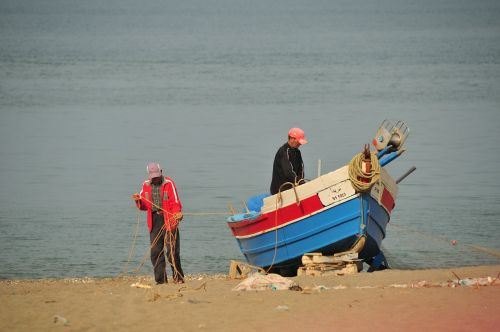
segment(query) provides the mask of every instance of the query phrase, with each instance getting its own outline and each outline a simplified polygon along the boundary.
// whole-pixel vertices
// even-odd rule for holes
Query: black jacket
[[[275,156],[273,167],[272,182],[271,181],[270,191],[272,195],[278,193],[280,187],[283,183],[290,182],[295,183],[304,178],[304,166],[300,150],[297,148],[293,148],[286,143],[280,147]],[[282,188],[281,191],[292,188],[291,184]]]

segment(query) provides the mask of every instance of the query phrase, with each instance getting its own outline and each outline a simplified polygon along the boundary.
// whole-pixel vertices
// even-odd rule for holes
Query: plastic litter
[[[141,288],[146,289],[150,289],[153,288],[149,285],[142,284],[138,282],[131,284],[130,287]]]
[[[348,287],[344,285],[337,285],[339,286],[332,287],[332,289],[337,290],[345,289]]]
[[[276,274],[270,274],[264,275],[256,272],[250,275],[233,289],[234,291],[287,290],[301,290],[305,294],[318,293],[327,290],[339,290],[349,288],[344,285],[340,285],[332,287],[327,287],[322,285],[311,287],[303,287],[303,289],[291,280],[282,277]],[[471,278],[458,278],[454,280],[449,280],[445,282],[430,282],[423,280],[414,283],[402,284],[392,284],[388,286],[359,286],[351,287],[356,289],[379,288],[430,288],[445,287],[454,288],[459,287],[500,286],[500,277],[495,278],[488,276],[489,277]]]
[[[497,284],[500,284],[500,283],[497,278],[494,279],[490,277],[487,277],[483,278],[468,278],[459,280],[459,284],[463,286],[485,286]]]
[[[63,325],[67,326],[71,324],[70,323],[69,320],[59,315],[54,315],[53,320],[54,323],[56,324]]]
[[[294,285],[290,287],[289,290],[296,291],[303,291],[302,287],[298,285]]]
[[[498,278],[486,277],[481,278],[469,278],[454,280],[455,281],[449,280],[446,282],[439,282],[431,283],[424,280],[416,283],[406,284],[394,284],[388,286],[391,288],[421,288],[444,287],[449,287],[453,288],[463,286],[473,287],[474,286],[489,286],[500,285],[500,282]]]
[[[466,287],[493,286],[500,285],[500,278],[493,278],[489,276],[488,277],[476,278],[464,278],[466,279],[458,278],[455,280],[449,280],[446,282],[430,282],[423,280],[415,283],[401,284],[392,284],[388,286],[356,286],[352,288],[359,289],[388,288],[454,288],[463,286]],[[326,289],[338,290],[347,288],[347,286],[341,285]],[[309,292],[310,293],[313,289],[305,287]]]
[[[235,287],[234,286],[233,291],[248,291],[279,290],[288,290],[298,285],[292,281],[277,274],[268,274],[266,275],[256,272],[251,274],[244,280]]]
[[[460,279],[458,283],[462,286],[472,286],[476,284],[476,282],[474,280],[470,279]]]
[[[273,309],[275,310],[273,311],[282,312],[289,311],[289,307],[285,305],[279,305]]]
[[[319,285],[317,286],[312,287],[308,286],[304,287],[302,293],[304,294],[308,294],[319,293],[326,290],[331,289],[323,285]],[[339,288],[335,288],[333,289],[337,289]],[[336,287],[338,287],[337,285]],[[344,287],[345,289],[345,286]]]
[[[408,288],[408,285],[404,284],[392,284],[388,286],[391,288]]]

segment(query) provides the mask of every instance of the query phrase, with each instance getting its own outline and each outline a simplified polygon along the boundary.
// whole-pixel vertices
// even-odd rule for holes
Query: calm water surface
[[[131,1],[50,1],[8,0],[0,2],[0,263],[0,278],[27,278],[119,275],[127,259],[139,217],[140,225],[130,267],[136,268],[150,245],[144,215],[137,212],[129,196],[140,189],[148,161],[158,161],[176,182],[186,212],[226,211],[229,201],[240,210],[248,196],[268,191],[274,154],[291,126],[302,126],[311,144],[302,147],[307,179],[317,176],[317,160],[321,158],[324,172],[343,166],[371,140],[382,119],[405,120],[411,129],[405,154],[386,168],[396,179],[414,164],[418,170],[403,182],[384,245],[395,267],[418,268],[500,263],[499,258],[462,245],[471,244],[500,250],[500,184],[498,170],[500,157],[500,2],[496,1],[303,1]],[[230,259],[243,259],[223,217],[192,217],[186,217],[181,229],[181,255],[186,273],[226,273]],[[149,259],[140,274],[150,274]],[[450,246],[449,239],[458,239],[458,246]]]

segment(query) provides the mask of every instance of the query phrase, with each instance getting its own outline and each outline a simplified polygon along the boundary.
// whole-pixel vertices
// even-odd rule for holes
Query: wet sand
[[[135,331],[283,331],[358,331],[366,328],[372,331],[487,331],[500,330],[500,282],[495,280],[500,272],[500,265],[447,269],[421,270],[389,270],[372,273],[363,272],[355,275],[314,277],[308,276],[289,278],[300,286],[303,290],[232,291],[242,281],[230,279],[223,275],[208,276],[204,275],[190,276],[185,284],[154,285],[152,277],[93,278],[26,280],[0,280],[0,295],[2,306],[0,313],[0,331],[114,331],[118,330]],[[457,278],[488,278],[491,282],[486,286],[474,285],[450,287],[445,285],[456,285]],[[130,287],[134,285],[151,288]]]

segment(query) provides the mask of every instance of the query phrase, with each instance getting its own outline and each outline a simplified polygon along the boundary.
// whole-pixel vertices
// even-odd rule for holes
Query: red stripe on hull
[[[240,237],[252,235],[258,233],[262,233],[268,230],[280,226],[289,222],[311,214],[316,211],[320,210],[324,207],[317,195],[312,196],[299,202],[301,204],[292,204],[283,208],[264,214],[253,220],[245,220],[236,223],[234,222],[228,223],[234,236]],[[276,216],[278,220],[276,222]]]
[[[384,188],[381,201],[383,206],[386,208],[389,213],[391,213],[395,206],[394,201],[394,199],[388,190]]]

